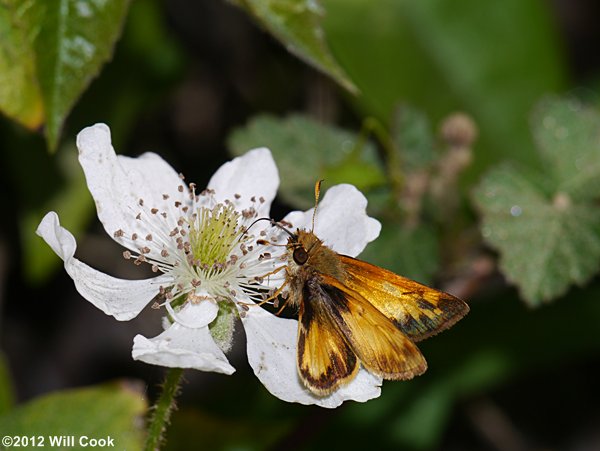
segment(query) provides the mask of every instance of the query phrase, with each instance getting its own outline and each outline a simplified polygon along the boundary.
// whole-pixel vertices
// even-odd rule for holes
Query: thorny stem
[[[162,387],[162,391],[154,406],[152,408],[152,415],[149,424],[146,441],[144,448],[145,451],[154,451],[159,450],[164,440],[164,433],[169,422],[172,411],[175,406],[175,398],[179,392],[180,384],[183,372],[182,368],[169,368],[166,373],[165,380]]]

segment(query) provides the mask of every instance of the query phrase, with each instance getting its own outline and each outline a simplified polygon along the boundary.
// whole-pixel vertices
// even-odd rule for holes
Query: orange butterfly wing
[[[346,276],[344,283],[350,293],[357,293],[363,297],[379,311],[388,318],[413,341],[419,341],[436,334],[450,327],[468,313],[469,307],[465,302],[449,294],[431,288],[382,268],[345,255],[340,255]]]
[[[401,332],[393,323],[374,307],[360,294],[351,292],[335,278],[331,276],[320,274],[318,279],[308,281],[305,291],[304,304],[318,303],[321,309],[321,314],[327,318],[324,324],[339,332],[346,343],[367,370],[386,379],[409,379],[424,372],[427,366],[424,358],[414,343]]]
[[[331,319],[332,301],[326,293],[309,281],[305,284],[302,295],[303,299],[300,305],[298,327],[297,365],[299,374],[305,385],[314,393],[320,396],[326,396],[354,378],[359,368],[357,357]]]

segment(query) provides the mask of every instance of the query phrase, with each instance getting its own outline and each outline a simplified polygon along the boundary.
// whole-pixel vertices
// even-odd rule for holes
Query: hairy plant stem
[[[164,440],[164,435],[166,428],[169,423],[172,411],[175,406],[175,398],[179,392],[180,383],[183,373],[183,369],[179,368],[169,368],[166,373],[165,380],[162,387],[162,391],[154,406],[152,408],[152,414],[148,428],[146,442],[144,448],[145,451],[154,451],[159,449]]]

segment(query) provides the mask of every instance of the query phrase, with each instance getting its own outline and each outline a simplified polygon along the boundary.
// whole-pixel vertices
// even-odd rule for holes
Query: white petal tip
[[[246,152],[246,156],[247,155],[253,154],[253,158],[259,157],[264,158],[264,157],[269,158],[272,160],[272,154],[269,148],[265,147],[258,147],[260,148],[255,148]]]
[[[219,359],[212,353],[201,353],[174,346],[170,340],[157,338],[149,339],[141,335],[134,336],[134,343],[132,351],[132,356],[134,360],[142,361],[146,363],[165,367],[194,369],[202,371],[215,372],[230,375],[235,372],[235,368],[230,365],[227,361]]]
[[[36,230],[36,234],[41,237],[46,236],[49,231],[54,228],[60,225],[58,216],[56,212],[50,211],[43,217],[41,221]]]
[[[370,242],[374,240],[378,237],[380,233],[382,228],[382,224],[377,219],[369,217],[367,223],[366,230],[367,228],[367,238],[368,242]]]
[[[36,230],[36,234],[42,238],[52,249],[56,254],[68,264],[70,264],[70,260],[72,259],[76,249],[76,242],[74,236],[67,230],[61,226],[58,215],[53,210],[44,216]]]
[[[97,146],[104,146],[111,143],[111,134],[110,129],[105,123],[98,123],[85,128],[77,135],[77,141],[76,139],[77,146],[80,152],[84,152],[88,149]]]
[[[179,312],[175,312],[169,303],[165,304],[167,310],[172,318],[179,324],[189,329],[196,329],[208,326],[218,315],[219,308],[215,301],[209,300],[205,300],[197,304],[187,303]]]

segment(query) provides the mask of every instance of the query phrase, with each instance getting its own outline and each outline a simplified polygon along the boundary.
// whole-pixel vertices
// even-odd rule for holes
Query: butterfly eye
[[[299,265],[301,265],[305,264],[308,259],[308,254],[305,249],[301,247],[297,247],[293,252],[293,261]]]

